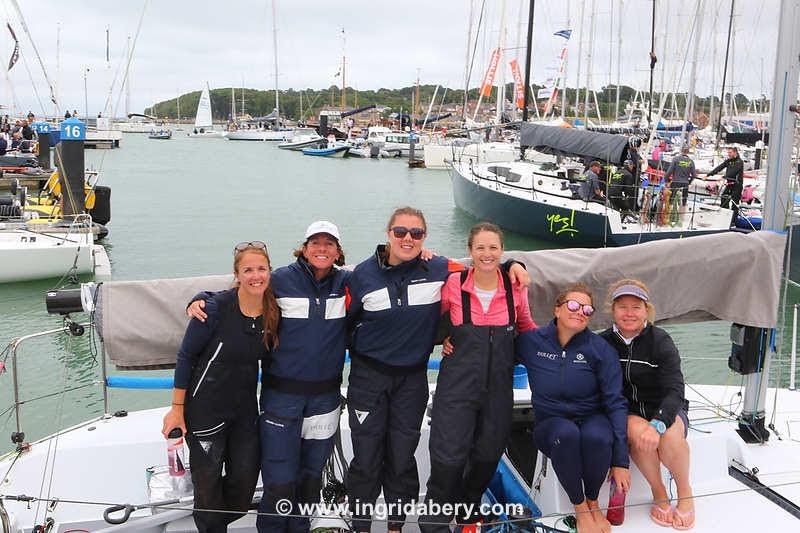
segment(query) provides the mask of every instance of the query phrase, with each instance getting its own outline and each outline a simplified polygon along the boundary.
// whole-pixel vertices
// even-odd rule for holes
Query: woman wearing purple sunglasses
[[[630,484],[629,463],[627,444],[627,403],[622,392],[622,374],[617,353],[603,338],[587,329],[588,323],[594,312],[591,293],[584,284],[574,284],[561,291],[554,304],[554,319],[546,326],[520,334],[517,340],[517,354],[527,368],[535,417],[534,436],[535,444],[551,461],[555,472],[575,509],[578,532],[583,533],[608,533],[612,527],[599,508],[598,493],[608,473],[622,490],[627,491]]]

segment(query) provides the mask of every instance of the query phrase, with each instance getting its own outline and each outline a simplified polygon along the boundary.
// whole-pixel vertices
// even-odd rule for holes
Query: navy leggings
[[[551,461],[554,471],[573,505],[578,505],[586,499],[597,500],[600,489],[609,471],[612,453],[613,435],[611,424],[607,416],[601,412],[577,421],[559,417],[552,417],[536,422],[534,429],[534,438],[537,446]]]

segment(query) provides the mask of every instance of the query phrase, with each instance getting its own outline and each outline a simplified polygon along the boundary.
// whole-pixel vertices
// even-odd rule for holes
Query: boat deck
[[[739,387],[693,386],[686,389],[691,403],[689,440],[692,452],[691,472],[697,513],[696,532],[763,530],[786,531],[798,529],[799,519],[728,474],[729,466],[740,464],[746,469],[757,469],[757,478],[796,509],[800,508],[800,391],[779,390],[774,426],[780,434],[780,439],[773,433],[766,444],[745,444],[736,433],[737,423],[713,405],[737,406]],[[105,508],[114,503],[146,503],[148,499],[145,477],[146,467],[165,463],[165,444],[159,430],[165,409],[160,408],[91,421],[62,432],[58,439],[50,438],[37,442],[17,460],[3,481],[4,494],[40,494],[43,478],[51,485],[48,496],[61,499],[53,514],[61,527],[84,527],[95,530],[105,526],[100,516]],[[648,518],[650,492],[641,475],[634,468],[632,490],[628,496],[625,523],[614,531],[655,532],[664,530]],[[130,531],[195,531],[187,510],[171,510],[151,516],[150,509],[135,511],[127,525]],[[571,514],[572,509],[550,467],[537,492],[532,490],[532,497],[543,513],[543,522],[552,526],[565,514]],[[26,528],[42,517],[46,506],[7,501],[6,506]],[[425,419],[416,456],[420,468],[422,493],[427,479],[429,418]],[[346,415],[340,420],[345,456],[351,456],[348,419]],[[236,522],[237,531],[253,531],[253,515]],[[529,391],[515,390],[515,400],[518,405],[528,405]],[[13,454],[0,460],[3,473],[10,468]],[[770,390],[766,405],[770,417],[775,391]],[[161,523],[146,527],[137,517]],[[599,501],[607,502],[607,488],[603,489]],[[373,529],[376,533],[386,528],[377,521]],[[172,518],[172,523],[164,530],[163,520]],[[88,502],[82,505],[70,504],[67,500]],[[413,523],[407,526],[406,532],[417,529]],[[110,531],[123,531],[118,526]]]

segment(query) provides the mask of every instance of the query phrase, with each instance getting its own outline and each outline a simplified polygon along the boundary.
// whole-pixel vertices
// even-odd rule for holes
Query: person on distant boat
[[[538,449],[550,459],[554,470],[575,509],[579,533],[609,533],[611,526],[598,505],[599,491],[608,474],[622,490],[628,492],[630,481],[627,435],[627,403],[622,392],[622,373],[617,353],[604,339],[587,328],[595,309],[590,291],[585,285],[577,283],[562,290],[556,298],[553,311],[554,319],[549,325],[519,334],[516,353],[527,368],[535,417],[534,440]]]
[[[22,136],[20,131],[17,131],[12,134],[12,141],[9,149],[12,150],[18,150],[22,141]]]
[[[733,226],[738,216],[739,208],[743,190],[743,177],[744,165],[736,147],[728,147],[727,152],[728,158],[706,175],[711,177],[725,168],[725,187],[721,195],[721,207],[725,208],[729,208],[733,210],[733,215],[731,223]]]
[[[374,504],[382,490],[387,503],[406,504],[417,499],[419,494],[419,477],[414,456],[429,395],[427,375],[427,362],[435,341],[441,310],[441,288],[451,272],[464,270],[463,265],[437,255],[425,262],[423,246],[428,229],[423,213],[411,207],[402,207],[393,212],[386,227],[388,243],[377,246],[375,254],[355,267],[349,283],[351,298],[348,314],[352,335],[350,351],[352,360],[347,393],[347,402],[353,450],[347,478],[348,501],[354,514],[352,530],[358,533],[370,531],[371,518],[365,511],[365,504]],[[508,271],[511,283],[520,282],[526,287],[531,280],[522,266],[511,261],[502,266]],[[388,518],[388,533],[400,533],[406,517],[401,508],[395,508]]]
[[[682,205],[686,207],[688,198],[688,189],[689,185],[697,176],[693,160],[688,156],[690,147],[687,145],[682,147],[681,154],[673,158],[664,176],[665,182],[669,184],[669,188],[676,194],[680,192],[682,196]]]
[[[654,497],[649,516],[657,524],[681,530],[689,529],[695,524],[693,495],[689,480],[690,451],[686,439],[688,428],[688,405],[684,393],[684,381],[679,353],[668,333],[652,324],[656,313],[647,286],[637,279],[621,279],[609,288],[609,301],[614,324],[600,335],[616,348],[623,373],[623,391],[628,402],[627,433],[631,457],[649,484]],[[662,480],[661,463],[669,470],[677,488],[677,506],[671,508],[668,494]]]
[[[77,110],[73,110],[72,117],[73,118],[78,118],[78,114]]]
[[[515,362],[514,341],[517,333],[535,328],[528,303],[527,290],[519,285],[513,286],[500,264],[503,248],[502,230],[494,224],[483,222],[472,227],[468,240],[468,250],[472,258],[472,268],[451,274],[442,289],[441,310],[448,315],[452,325],[439,372],[433,403],[429,445],[431,465],[426,498],[427,502],[472,504],[475,511],[471,516],[456,516],[456,523],[472,523],[481,518],[477,512],[482,496],[493,476],[510,436],[513,405],[513,369]],[[442,513],[419,517],[420,529],[426,533],[449,533],[448,524],[454,515]]]
[[[308,517],[302,517],[298,504],[312,504],[319,501],[323,468],[331,452],[340,417],[340,390],[346,343],[346,284],[351,272],[336,267],[344,264],[344,253],[341,247],[339,228],[329,221],[316,221],[308,226],[302,246],[295,251],[296,262],[272,272],[271,283],[281,314],[278,330],[279,343],[272,349],[270,365],[263,370],[260,404],[261,469],[264,492],[256,524],[259,532],[294,533],[308,531],[310,525]],[[204,320],[203,300],[214,295],[202,292],[188,308],[189,315]],[[291,509],[275,509],[280,500],[287,500],[295,506]]]
[[[608,191],[609,195],[609,199],[613,206],[624,212],[632,212],[635,210],[636,198],[636,180],[634,174],[635,169],[633,160],[627,159],[620,168],[611,174],[610,183]]]
[[[238,243],[234,249],[233,269],[236,280],[234,288],[217,293],[205,305],[206,321],[191,320],[178,352],[175,373],[172,406],[165,416],[162,431],[166,438],[174,428],[181,428],[189,445],[195,509],[209,509],[215,512],[194,511],[194,519],[199,531],[211,533],[227,531],[227,525],[240,517],[250,507],[258,476],[260,459],[257,391],[259,362],[264,370],[268,365],[271,350],[278,345],[277,327],[279,319],[278,305],[270,287],[270,263],[266,245],[260,241]]]
[[[30,126],[30,122],[27,120],[22,120],[22,126],[21,133],[24,140],[30,141],[34,139],[35,134],[33,130]]]
[[[585,201],[595,201],[604,202],[605,196],[601,188],[599,174],[601,172],[602,166],[599,161],[592,161],[588,169],[582,177],[578,193],[580,198]]]
[[[64,118],[67,119],[71,118],[72,115],[70,113],[68,109],[65,113]]]

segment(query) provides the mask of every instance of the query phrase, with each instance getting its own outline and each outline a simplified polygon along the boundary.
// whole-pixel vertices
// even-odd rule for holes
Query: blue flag
[[[559,31],[554,33],[555,36],[563,37],[564,39],[569,40],[572,30],[561,30]]]

